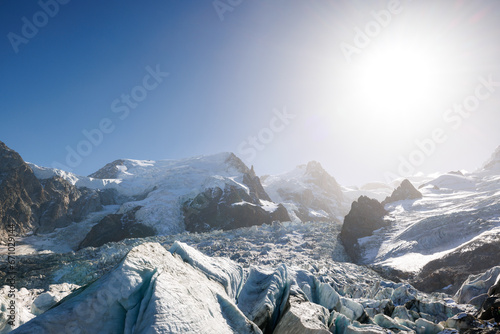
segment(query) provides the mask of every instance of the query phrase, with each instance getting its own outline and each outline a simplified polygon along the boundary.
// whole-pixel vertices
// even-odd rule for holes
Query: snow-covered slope
[[[46,179],[57,175],[67,180],[78,187],[85,187],[93,189],[113,188],[118,190],[120,194],[131,197],[143,195],[160,188],[168,188],[171,192],[164,194],[166,199],[169,195],[186,196],[197,194],[206,187],[220,186],[224,187],[226,181],[247,188],[241,183],[243,172],[238,165],[231,163],[234,155],[230,153],[221,153],[213,155],[195,157],[178,160],[161,160],[157,161],[145,160],[120,159],[108,164],[104,167],[90,176],[79,176],[72,173],[52,168],[41,167],[30,164],[36,176],[40,179]]]
[[[373,236],[364,238],[361,242],[365,249],[365,263],[380,264],[388,265],[400,270],[409,271],[418,271],[428,262],[452,251],[459,246],[474,239],[483,237],[500,229],[500,190],[491,187],[495,180],[483,180],[472,174],[465,176],[450,174],[445,174],[426,184],[428,185],[420,189],[423,195],[423,199],[400,201],[386,205],[386,209],[390,212],[387,218],[391,223],[388,227],[378,230]]]
[[[350,204],[349,200],[345,197],[340,186],[333,177],[326,172],[318,162],[312,161],[305,165],[300,165],[291,171],[280,175],[266,176],[261,178],[264,188],[274,202],[282,203],[287,209],[291,217],[297,220],[306,221],[322,220],[325,221],[341,221],[346,213]]]
[[[157,235],[181,233],[187,228],[191,231],[199,231],[200,221],[204,230],[212,228],[229,228],[259,224],[276,220],[284,221],[289,219],[284,208],[270,201],[254,171],[245,166],[233,153],[223,153],[214,155],[196,157],[179,160],[117,160],[107,165],[89,177],[80,176],[60,170],[30,165],[37,179],[47,179],[57,176],[62,178],[79,188],[86,188],[102,190],[110,189],[115,192],[121,207],[114,213],[124,215],[133,211],[136,222],[153,228]],[[74,232],[82,238],[82,225],[78,226],[72,225],[65,229]],[[24,241],[42,244],[36,236]],[[110,229],[102,224],[99,227],[99,231]],[[192,226],[185,226],[188,217],[190,222],[194,222]],[[84,221],[95,224],[95,220],[88,219]],[[208,217],[209,212],[215,212],[212,217]],[[210,225],[210,219],[218,225]],[[211,207],[216,205],[216,211]]]
[[[500,151],[498,150],[483,168],[473,173],[461,172],[452,172],[435,176],[433,179],[422,182],[418,190],[424,195],[421,199],[405,200],[386,204],[385,209],[389,212],[384,218],[388,225],[377,230],[372,235],[357,240],[362,250],[362,258],[361,263],[373,265],[388,273],[395,268],[395,275],[401,272],[408,272],[415,276],[415,285],[429,291],[446,288],[451,292],[456,291],[468,274],[476,274],[500,264],[496,253],[498,236],[500,232],[500,170],[496,169]]]

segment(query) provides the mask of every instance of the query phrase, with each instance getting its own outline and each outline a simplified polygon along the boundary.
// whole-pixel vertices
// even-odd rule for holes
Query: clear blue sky
[[[158,1],[68,1],[64,4],[46,0],[46,13],[37,1],[0,0],[0,140],[20,153],[24,159],[42,166],[51,166],[56,162],[67,166],[77,174],[88,175],[114,159],[125,158],[158,160],[232,151],[255,167],[258,174],[280,173],[311,160],[317,160],[342,184],[360,184],[372,180],[383,180],[385,172],[398,170],[401,157],[409,159],[418,147],[415,142],[431,138],[435,129],[443,130],[447,140],[436,145],[415,168],[415,173],[477,168],[500,143],[499,86],[477,105],[466,117],[449,112],[445,121],[446,109],[474,94],[481,77],[500,81],[500,21],[500,2],[493,1],[403,1],[391,12],[390,1],[277,1],[251,0],[215,2],[180,0]],[[428,88],[439,83],[431,92],[408,85],[411,95],[394,90],[409,84],[396,75],[415,76],[415,60],[408,60],[394,73],[394,65],[376,74],[370,101],[365,79],[356,72],[366,60],[376,59],[377,50],[392,53],[400,45],[408,45],[436,58],[427,81],[419,84]],[[357,27],[365,32],[371,25],[375,29],[368,45],[356,44]],[[348,62],[342,43],[346,43],[358,50]],[[149,73],[158,69],[169,74],[156,81]],[[68,149],[80,151],[79,159],[67,161]],[[101,125],[107,132],[101,136],[92,131]],[[84,131],[94,133],[93,144],[84,136]],[[382,15],[377,22],[374,13],[391,13],[390,19]],[[377,91],[382,86],[389,94]],[[378,63],[367,68],[384,67]]]

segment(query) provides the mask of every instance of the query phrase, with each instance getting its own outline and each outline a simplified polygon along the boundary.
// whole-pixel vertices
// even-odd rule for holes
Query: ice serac
[[[265,189],[269,194],[272,200],[276,202],[283,203],[287,209],[291,217],[304,222],[309,221],[340,221],[339,217],[343,216],[347,213],[348,201],[344,195],[340,186],[333,177],[326,172],[319,162],[312,161],[305,165],[299,165],[294,170],[280,175],[261,177]]]
[[[499,323],[500,317],[500,266],[496,266],[480,274],[476,275],[470,275],[457,292],[454,297],[457,302],[468,303],[477,307],[478,311],[476,315],[478,319],[485,320],[495,319],[493,320]],[[467,325],[470,329],[471,325],[471,319],[466,319],[469,321],[460,321],[462,326]],[[462,319],[451,319],[447,322],[458,322]]]
[[[481,274],[475,275],[470,275],[467,279],[462,285],[453,298],[459,303],[474,303],[475,306],[474,300],[482,296],[485,300],[488,295],[489,290],[496,284],[494,283],[500,283],[500,266],[496,266],[492,268]]]
[[[328,325],[330,313],[328,310],[321,306],[310,302],[301,296],[294,295],[290,295],[285,308],[283,316],[273,332],[275,334],[326,334],[330,333]]]
[[[351,209],[347,216],[345,216],[344,221],[340,235],[340,238],[343,243],[347,253],[356,262],[362,261],[362,249],[358,242],[358,239],[372,235],[373,232],[378,229],[389,225],[388,221],[384,221],[384,217],[387,213],[382,204],[375,199],[371,199],[365,196],[361,196],[358,200],[352,203]]]
[[[340,311],[342,306],[340,294],[328,284],[323,282],[320,282],[314,275],[307,271],[303,270],[297,270],[295,273],[295,279],[296,283],[305,294],[308,300],[312,302],[320,305],[324,307],[330,311]]]
[[[187,244],[175,241],[169,250],[173,254],[179,255],[184,261],[202,272],[208,277],[213,280],[220,283],[225,289],[228,296],[236,300],[246,278],[246,275],[242,267],[227,258],[221,257],[213,258],[206,256]]]
[[[238,297],[238,306],[247,317],[254,322],[266,333],[271,333],[277,324],[279,319],[283,313],[289,293],[290,281],[289,274],[286,266],[281,265],[274,271],[270,271],[257,268],[252,268],[248,277]]]
[[[188,333],[201,332],[206,333],[261,333],[260,329],[246,318],[227,294],[223,286],[182,260],[179,256],[172,254],[156,243],[146,243],[132,249],[124,259],[115,269],[91,284],[78,290],[64,299],[56,306],[15,330],[11,333]]]

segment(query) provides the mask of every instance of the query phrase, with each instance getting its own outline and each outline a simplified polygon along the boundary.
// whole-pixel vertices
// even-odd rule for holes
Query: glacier
[[[117,160],[86,178],[62,171],[29,164],[38,179],[57,176],[78,187],[114,191],[119,200],[77,222],[44,234],[35,233],[21,237],[16,250],[20,265],[16,293],[18,324],[13,328],[7,322],[9,300],[5,297],[10,287],[4,285],[0,303],[0,333],[64,332],[73,333],[344,333],[453,333],[470,328],[496,329],[496,324],[477,318],[484,301],[493,298],[488,293],[500,278],[496,260],[500,228],[499,149],[481,169],[472,173],[461,171],[409,177],[423,197],[384,203],[386,225],[357,240],[363,250],[359,264],[351,263],[339,236],[348,204],[359,194],[382,200],[400,184],[371,183],[361,187],[342,187],[324,171],[318,162],[310,162],[282,175],[261,177],[262,185],[253,179],[254,173],[230,153],[176,160]],[[230,207],[254,207],[271,214],[285,207],[292,221],[276,221],[228,230],[212,229],[198,233],[187,233],[184,224],[183,204],[192,202],[190,209],[197,210],[210,195],[232,189]],[[137,220],[155,228],[158,235],[106,243],[101,246],[78,249],[81,239],[108,215],[129,213],[137,209]],[[6,247],[0,245],[0,272],[5,271]]]
[[[97,280],[87,276],[82,283],[85,272],[80,272],[79,281],[83,286],[66,286],[66,291],[74,291],[45,311],[38,311],[24,319],[26,323],[11,333],[95,333],[99,332],[114,333],[292,333],[326,333],[330,331],[337,333],[383,333],[395,328],[429,329],[432,334],[451,317],[468,310],[471,306],[458,304],[444,295],[427,295],[406,284],[387,281],[369,269],[346,262],[331,261],[331,253],[317,260],[302,262],[292,256],[309,258],[298,250],[283,254],[280,266],[264,265],[265,259],[240,264],[226,257],[210,256],[224,251],[227,256],[235,251],[215,246],[218,240],[228,239],[242,252],[252,242],[258,243],[257,231],[262,236],[295,234],[295,223],[276,226],[262,226],[222,232],[195,235],[185,234],[184,238],[191,246],[170,236],[115,243],[95,249],[86,249],[87,254],[71,254],[92,263],[103,262],[100,266],[109,267]],[[125,254],[106,264],[110,251]],[[317,223],[318,228],[325,223]]]

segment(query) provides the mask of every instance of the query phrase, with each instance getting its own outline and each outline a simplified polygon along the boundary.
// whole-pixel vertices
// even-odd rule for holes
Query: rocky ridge
[[[38,179],[29,165],[22,159],[18,153],[7,147],[4,143],[0,141],[0,241],[5,241],[7,237],[7,229],[12,230],[16,236],[22,236],[34,233],[47,233],[52,231],[56,228],[66,226],[73,221],[80,221],[90,213],[102,209],[102,206],[114,201],[108,191],[101,191],[84,188],[77,188],[66,180],[57,176],[42,180]]]
[[[320,163],[312,161],[305,165],[299,165],[292,171],[279,175],[262,177],[262,182],[265,189],[273,200],[284,205],[288,211],[291,218],[297,220],[304,222],[311,221],[340,221],[347,212],[346,208],[349,204],[340,186],[333,177],[324,170]]]

